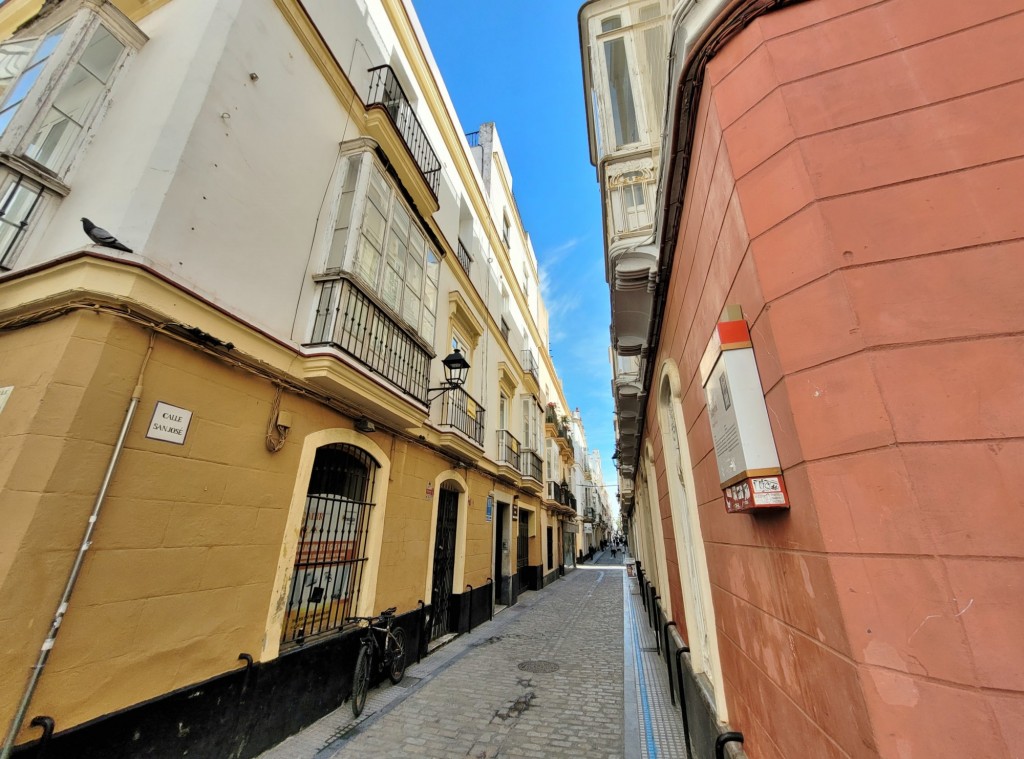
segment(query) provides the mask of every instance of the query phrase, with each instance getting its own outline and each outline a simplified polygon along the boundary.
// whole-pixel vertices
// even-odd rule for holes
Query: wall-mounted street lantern
[[[460,387],[465,383],[470,366],[458,347],[442,361],[445,375],[444,385],[436,388],[428,388],[427,395],[428,404],[446,392]]]

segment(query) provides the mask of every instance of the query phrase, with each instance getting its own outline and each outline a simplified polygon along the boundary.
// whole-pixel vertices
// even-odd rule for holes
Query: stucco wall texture
[[[1024,10],[1019,0],[810,0],[759,17],[723,48],[706,67],[658,360],[675,360],[687,386],[683,406],[705,540],[731,724],[744,732],[752,758],[1015,756],[1024,742],[1024,663],[1019,644],[1024,615],[1024,509],[1018,479],[1024,468],[1024,289],[1024,219],[1019,210],[1024,191]],[[792,501],[790,513],[778,515],[725,514],[697,364],[723,306],[739,303],[748,321],[775,438]],[[657,425],[657,396],[653,391],[646,415],[660,480],[665,475]],[[672,536],[670,511],[664,507],[665,535]],[[672,586],[673,610],[681,604],[679,588]]]

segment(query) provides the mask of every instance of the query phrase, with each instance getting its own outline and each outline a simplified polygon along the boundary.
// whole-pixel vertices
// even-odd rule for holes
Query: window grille
[[[362,577],[366,561],[367,529],[373,504],[371,500],[378,463],[362,449],[347,444],[331,444],[317,450],[307,492],[305,511],[282,634],[282,644],[297,644],[337,631],[357,609]]]
[[[0,270],[9,268],[19,241],[28,227],[34,212],[43,196],[43,186],[18,173],[12,172],[0,175],[2,190],[0,190]]]
[[[529,512],[521,511],[518,526],[517,557],[517,569],[521,569],[527,566],[529,562]]]

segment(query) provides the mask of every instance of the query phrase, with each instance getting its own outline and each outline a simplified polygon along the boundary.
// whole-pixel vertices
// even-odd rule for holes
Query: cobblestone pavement
[[[644,663],[644,643],[626,626],[635,624],[636,580],[625,575],[621,550],[614,558],[606,551],[541,591],[524,593],[518,603],[409,668],[401,686],[383,686],[372,691],[362,718],[353,721],[348,702],[330,715],[261,755],[260,759],[340,759],[371,756],[381,759],[419,757],[492,759],[587,757],[646,759],[657,756],[684,757],[686,752],[656,752],[667,736],[658,733],[656,669]]]

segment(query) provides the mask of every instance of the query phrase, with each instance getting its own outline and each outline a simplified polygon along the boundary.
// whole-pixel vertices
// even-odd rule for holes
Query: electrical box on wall
[[[754,356],[748,326],[738,306],[728,306],[714,331],[700,364],[701,381],[704,388],[721,486],[724,494],[727,511],[734,512],[786,508],[790,505],[768,417],[767,410]]]

